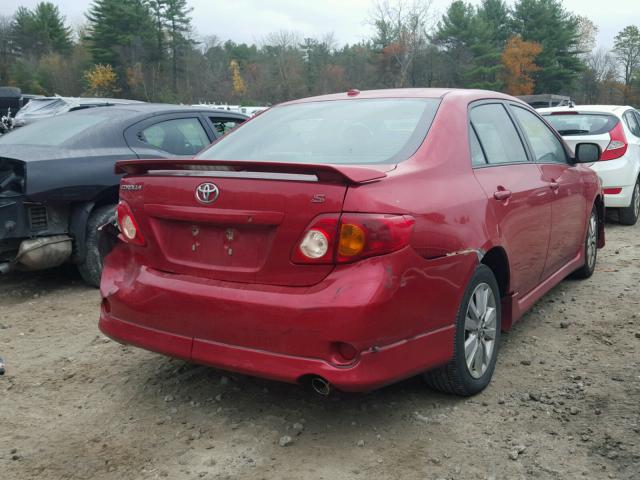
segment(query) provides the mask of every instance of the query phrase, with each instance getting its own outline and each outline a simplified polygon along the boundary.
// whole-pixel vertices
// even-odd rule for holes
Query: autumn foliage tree
[[[535,83],[531,74],[541,69],[535,62],[536,57],[541,53],[543,49],[542,45],[536,42],[525,41],[519,36],[513,36],[508,39],[502,55],[502,62],[504,69],[504,79],[506,92],[512,95],[528,95],[534,93]]]
[[[100,64],[96,65],[85,73],[85,79],[87,83],[87,94],[98,97],[104,97],[113,96],[117,89],[117,75],[111,65],[105,65]]]
[[[240,73],[239,63],[234,59],[230,61],[230,70],[232,78],[232,83],[233,93],[238,96],[243,96],[246,92],[246,85]]]

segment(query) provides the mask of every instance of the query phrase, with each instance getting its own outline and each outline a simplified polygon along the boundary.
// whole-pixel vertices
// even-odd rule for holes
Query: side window
[[[516,106],[511,106],[515,115],[522,127],[535,155],[536,162],[541,163],[568,163],[567,155],[565,149],[560,141],[544,122],[540,120],[537,116],[527,110]]]
[[[483,166],[488,164],[474,128],[472,126],[469,130],[470,144],[470,150],[471,156],[472,166]]]
[[[483,151],[489,164],[524,163],[528,161],[524,147],[514,126],[506,110],[502,104],[485,104],[472,108],[470,118],[473,128],[476,132]]]
[[[153,125],[143,130],[139,135],[140,140],[158,149],[177,155],[194,155],[210,144],[209,139],[198,118],[184,118],[164,121]]]
[[[640,126],[638,123],[636,115],[635,116],[633,111],[629,111],[624,114],[624,118],[628,128],[636,137],[640,137]]]
[[[229,132],[233,129],[240,124],[244,122],[244,120],[240,119],[218,118],[216,117],[208,117],[212,124],[215,132],[217,136],[221,136]]]
[[[636,120],[639,126],[640,126],[640,112],[636,111],[633,112]]]

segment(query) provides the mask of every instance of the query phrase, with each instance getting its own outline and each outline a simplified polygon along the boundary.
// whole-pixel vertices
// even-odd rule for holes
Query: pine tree
[[[514,33],[520,35],[523,40],[536,42],[541,44],[543,49],[536,61],[540,69],[532,75],[535,82],[535,93],[567,93],[571,91],[574,82],[585,67],[580,58],[579,44],[580,38],[577,19],[565,10],[559,0],[518,0],[514,6],[512,26]]]
[[[188,35],[191,30],[191,20],[190,15],[193,9],[187,6],[187,0],[164,0],[164,24],[169,40],[169,46],[171,58],[172,72],[172,85],[174,93],[177,92],[178,86],[179,64],[179,60],[191,46],[193,42],[189,40]]]
[[[71,30],[65,24],[65,19],[60,13],[58,7],[49,2],[40,2],[33,11],[20,6],[15,15],[12,27],[14,40],[21,55],[39,58],[45,55],[53,53],[68,54],[72,49]]]
[[[452,2],[439,23],[433,40],[443,49],[449,61],[448,68],[448,85],[455,87],[467,87],[471,83],[469,79],[470,73],[477,67],[473,49],[477,46],[480,33],[480,25],[475,7],[461,0]]]
[[[149,63],[161,60],[162,53],[157,50],[157,32],[148,4],[143,0],[95,0],[87,14],[89,24],[86,38],[94,64],[111,65],[116,73],[120,83],[119,87],[126,93],[130,92],[126,83],[127,69],[139,63]]]

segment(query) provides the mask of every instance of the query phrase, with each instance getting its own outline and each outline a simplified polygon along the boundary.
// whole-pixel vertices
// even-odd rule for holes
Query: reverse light
[[[415,221],[412,216],[400,215],[345,213],[341,215],[337,214],[322,215],[316,218],[305,231],[300,241],[292,254],[292,263],[308,263],[329,264],[353,262],[365,258],[390,253],[408,245]]]
[[[306,263],[329,264],[333,262],[333,254],[338,227],[338,222],[339,218],[338,214],[330,214],[317,217],[305,231],[300,241],[296,246],[292,255],[292,259],[293,263]]]
[[[145,242],[137,222],[130,207],[126,202],[121,200],[118,205],[117,210],[117,216],[118,226],[120,230],[122,239],[127,242],[139,245],[145,245]]]
[[[317,259],[325,256],[329,248],[329,235],[325,232],[319,229],[312,229],[307,231],[299,247],[303,255],[311,259]]]
[[[606,149],[602,152],[600,160],[603,161],[616,159],[621,157],[626,153],[628,146],[627,140],[622,126],[622,122],[618,121],[616,125],[609,133],[610,137],[610,141]]]

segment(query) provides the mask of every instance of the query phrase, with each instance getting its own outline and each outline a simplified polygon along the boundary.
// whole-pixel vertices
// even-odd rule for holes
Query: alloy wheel
[[[482,377],[490,365],[495,348],[497,321],[496,299],[492,290],[488,284],[480,283],[473,292],[469,300],[465,317],[465,330],[464,353],[467,367],[471,376],[476,379]]]

